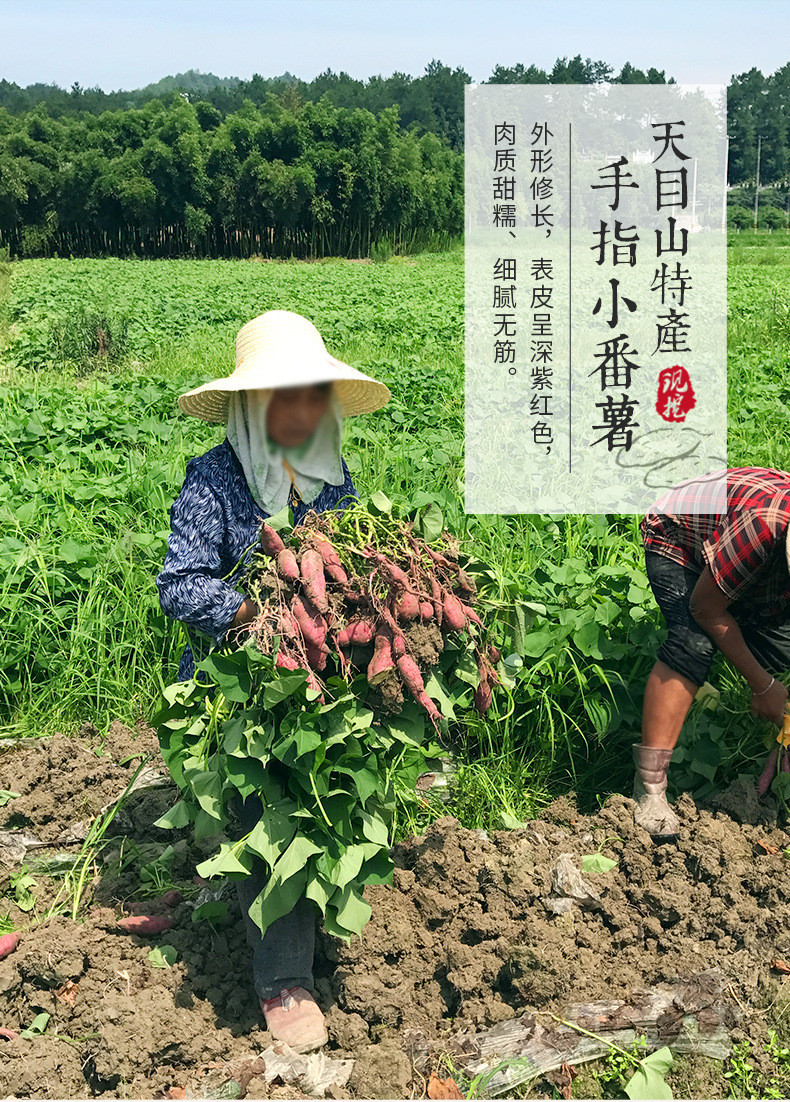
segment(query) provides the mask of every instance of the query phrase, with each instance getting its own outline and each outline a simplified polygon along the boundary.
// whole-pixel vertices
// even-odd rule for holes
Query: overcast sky
[[[653,66],[684,83],[728,83],[732,75],[757,67],[766,75],[790,61],[790,0],[287,0],[0,0],[0,77],[25,85],[37,82],[101,87],[105,91],[136,88],[187,69],[248,79],[255,71],[268,78],[288,71],[307,81],[328,68],[362,79],[402,71],[416,78],[432,59],[466,70],[475,81],[488,79],[495,65],[534,64],[548,69],[559,55],[607,61],[617,72],[626,60],[642,70]]]

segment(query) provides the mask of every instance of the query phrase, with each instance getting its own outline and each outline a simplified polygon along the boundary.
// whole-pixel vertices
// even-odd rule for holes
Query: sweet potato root
[[[264,552],[274,558],[284,549],[284,544],[281,538],[276,531],[264,522],[261,526],[261,545]]]
[[[470,621],[483,628],[483,623],[476,611],[466,604],[461,603],[461,608],[467,622]]]
[[[419,615],[420,609],[420,603],[417,597],[411,592],[404,592],[396,601],[394,607],[394,614],[398,620],[409,621],[415,619]]]
[[[488,680],[481,680],[474,696],[473,703],[476,710],[480,715],[484,715],[488,710],[492,702],[492,690]]]
[[[277,554],[277,563],[281,575],[286,581],[295,582],[300,580],[300,572],[295,552],[289,548],[285,548]]]
[[[311,643],[305,643],[305,651],[308,662],[312,670],[321,671],[325,669],[327,656],[330,652],[329,647],[323,642],[319,647]]]
[[[357,620],[347,625],[337,636],[337,642],[338,646],[365,645],[369,644],[373,637],[375,626],[373,620]]]
[[[764,770],[759,779],[757,784],[758,794],[761,796],[767,792],[777,772],[779,753],[780,747],[777,745],[771,752],[767,760]]]
[[[417,701],[431,717],[435,723],[442,719],[441,712],[426,692],[421,672],[412,658],[404,654],[397,659],[397,667],[406,686]]]
[[[383,680],[387,673],[396,666],[392,656],[390,640],[387,634],[380,632],[374,637],[374,654],[368,666],[367,673],[367,679],[370,684],[374,685]]]
[[[318,551],[308,547],[302,553],[299,567],[303,589],[305,593],[320,613],[328,613],[329,607],[326,591],[326,584],[323,561]]]
[[[295,670],[299,668],[299,662],[293,655],[280,649],[277,654],[275,661],[275,667],[288,670]]]
[[[467,621],[466,615],[464,611],[464,607],[459,599],[451,593],[445,594],[443,605],[443,621],[450,630],[461,631],[465,628]]]
[[[325,641],[327,633],[327,625],[323,616],[312,604],[308,598],[302,598],[297,595],[292,598],[291,605],[291,610],[306,643],[310,643],[319,648]]]
[[[329,540],[319,537],[315,541],[314,545],[320,555],[323,562],[326,574],[333,580],[341,585],[346,585],[349,579],[347,574],[341,563],[336,550]]]

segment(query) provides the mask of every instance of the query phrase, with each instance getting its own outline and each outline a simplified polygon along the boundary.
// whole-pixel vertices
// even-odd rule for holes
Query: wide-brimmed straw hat
[[[339,400],[343,417],[367,413],[380,408],[390,399],[391,393],[385,385],[330,355],[316,326],[302,315],[286,310],[270,310],[246,323],[239,331],[236,341],[236,368],[230,376],[211,381],[181,395],[177,401],[183,412],[211,422],[223,423],[227,420],[230,391],[261,390],[308,385],[331,381]]]

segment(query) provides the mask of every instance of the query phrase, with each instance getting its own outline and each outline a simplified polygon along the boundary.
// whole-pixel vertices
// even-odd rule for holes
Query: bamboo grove
[[[396,250],[447,241],[463,232],[463,158],[433,134],[401,129],[397,105],[374,114],[367,110],[335,108],[327,97],[288,108],[271,92],[260,107],[249,101],[224,119],[209,103],[192,103],[176,94],[168,104],[156,98],[137,108],[53,119],[42,105],[20,117],[0,109],[0,247],[11,256],[280,257],[367,256],[383,240]]]

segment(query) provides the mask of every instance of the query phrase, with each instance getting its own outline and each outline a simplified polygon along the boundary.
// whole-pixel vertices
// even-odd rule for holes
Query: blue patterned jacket
[[[227,437],[223,443],[187,463],[184,484],[170,511],[171,532],[162,571],[156,578],[161,607],[165,614],[186,624],[190,631],[191,646],[185,648],[179,664],[178,680],[187,680],[194,675],[194,662],[207,654],[212,642],[222,642],[245,596],[235,585],[247,566],[253,546],[258,544],[261,519],[269,517],[254,501],[235,453]],[[336,507],[345,495],[358,496],[345,461],[341,459],[345,480],[341,487],[325,484],[312,503],[294,502],[293,487],[289,499],[297,526],[310,508],[320,513]]]

